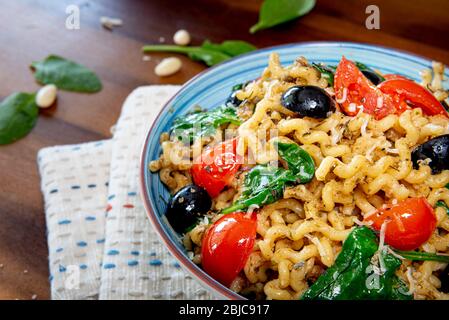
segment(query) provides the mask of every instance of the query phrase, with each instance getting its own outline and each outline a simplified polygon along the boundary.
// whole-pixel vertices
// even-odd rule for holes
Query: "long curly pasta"
[[[420,108],[406,110],[400,115],[389,115],[378,121],[362,111],[353,117],[346,116],[337,110],[325,119],[297,118],[294,113],[281,105],[280,100],[285,90],[294,85],[314,85],[323,88],[333,95],[333,90],[314,68],[310,67],[304,58],[299,58],[292,66],[282,67],[278,55],[272,54],[262,76],[237,93],[237,97],[244,102],[239,114],[245,121],[239,126],[227,126],[233,133],[239,136],[237,153],[254,161],[250,165],[267,163],[280,160],[272,141],[282,139],[295,142],[311,155],[316,165],[315,177],[310,183],[286,188],[282,199],[258,209],[257,234],[256,244],[245,266],[238,287],[244,292],[254,292],[268,299],[298,299],[325,269],[333,264],[347,236],[355,226],[384,205],[412,197],[425,197],[433,207],[440,200],[449,205],[449,190],[445,187],[449,182],[449,169],[434,175],[425,160],[416,168],[412,168],[411,153],[414,147],[434,137],[449,133],[449,120],[441,116],[425,116]],[[162,156],[150,164],[150,170],[159,172],[162,181],[173,192],[191,182],[188,163],[182,160],[193,154],[196,149],[215,142],[201,139],[188,149],[166,135],[161,138]],[[449,299],[449,295],[438,291],[441,284],[437,275],[446,265],[433,262],[412,262],[404,260],[398,274],[411,288],[416,299]],[[420,249],[429,252],[449,253],[449,218],[443,208],[436,208],[437,228],[434,234]],[[231,187],[223,191],[214,201],[214,209],[218,210],[226,207],[236,200],[241,191],[242,172]],[[208,225],[200,224],[186,235],[187,243],[198,262],[202,236]],[[424,83],[429,87],[434,86],[441,98],[448,98],[438,79],[433,82],[431,76],[425,75]],[[442,78],[439,66],[435,64],[434,74]],[[222,134],[223,127],[216,135]]]

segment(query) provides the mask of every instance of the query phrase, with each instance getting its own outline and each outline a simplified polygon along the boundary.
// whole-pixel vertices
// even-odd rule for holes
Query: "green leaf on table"
[[[260,9],[259,16],[259,21],[254,25],[250,28],[250,32],[254,33],[260,30],[269,28],[292,20],[302,16],[308,13],[312,10],[315,5],[316,1],[314,0],[265,0],[262,5]]]
[[[388,299],[397,300],[409,300],[413,297],[409,294],[405,283],[394,274],[401,264],[401,260],[383,250],[378,253],[378,242],[375,233],[370,229],[365,226],[355,228],[348,236],[344,243],[341,251],[337,257],[334,264],[325,271],[316,281],[303,295],[300,299],[309,300],[376,300],[380,299],[384,300]],[[378,272],[379,267],[372,264],[372,259],[374,254],[378,254],[383,261],[385,270]]]
[[[208,111],[203,111],[199,110],[183,116],[176,118],[170,130],[171,134],[175,136],[178,140],[183,141],[187,138],[189,143],[193,143],[196,138],[203,137],[212,136],[216,131],[217,128],[222,125],[231,123],[239,126],[241,122],[238,116],[235,108],[223,105]]]
[[[201,46],[201,48],[209,50],[221,52],[230,56],[233,57],[256,50],[258,49],[255,46],[247,42],[239,40],[230,40],[224,41],[220,44],[216,44],[206,40]]]
[[[244,41],[236,40],[231,40],[225,41],[220,44],[216,44],[206,40],[201,46],[193,47],[173,45],[145,45],[142,49],[143,53],[158,52],[168,52],[184,54],[188,56],[192,60],[204,62],[206,65],[211,66],[215,65],[231,58],[257,49],[256,47]]]
[[[276,142],[279,155],[288,165],[288,169],[267,165],[257,165],[250,170],[245,177],[243,185],[243,190],[239,199],[231,206],[222,210],[223,214],[244,210],[253,205],[261,206],[273,203],[281,198],[286,187],[298,183],[307,183],[313,178],[315,170],[314,163],[310,155],[295,143],[286,143]]]
[[[35,102],[35,94],[25,93],[14,93],[3,100],[0,104],[0,145],[11,143],[27,135],[35,125],[38,117],[38,108]]]
[[[51,55],[42,61],[33,62],[31,66],[35,71],[35,79],[41,84],[54,84],[60,89],[70,91],[92,93],[100,91],[102,88],[101,82],[95,73],[87,68],[77,63],[55,55]]]

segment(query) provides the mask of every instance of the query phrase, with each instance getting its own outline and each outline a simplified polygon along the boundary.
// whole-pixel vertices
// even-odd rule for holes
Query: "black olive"
[[[292,86],[282,95],[281,104],[288,109],[297,113],[301,116],[305,116],[315,118],[326,118],[329,112],[335,111],[335,103],[327,92],[322,88],[315,86]]]
[[[365,76],[367,78],[375,85],[377,85],[382,82],[382,78],[375,72],[370,70],[363,70],[362,72]]]
[[[439,277],[439,278],[441,282],[441,286],[440,291],[444,292],[445,293],[449,293],[449,264],[442,272]]]
[[[232,87],[232,92],[226,101],[226,105],[236,107],[238,107],[243,101],[237,98],[236,93],[244,87],[244,84],[237,84]]]
[[[170,199],[166,213],[166,217],[175,231],[182,233],[186,231],[186,229],[190,227],[197,222],[198,219],[202,217],[211,209],[212,201],[206,190],[196,185],[192,184],[181,189]]]
[[[428,141],[415,148],[412,152],[411,156],[414,168],[418,170],[419,166],[418,161],[420,160],[424,160],[429,158],[431,161],[429,164],[432,170],[432,174],[437,174],[444,170],[449,170],[449,134],[439,136]]]

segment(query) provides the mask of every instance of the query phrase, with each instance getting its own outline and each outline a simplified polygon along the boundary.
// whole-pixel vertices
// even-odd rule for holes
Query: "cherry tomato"
[[[432,207],[424,197],[419,198],[410,198],[395,204],[391,204],[364,219],[373,222],[372,227],[376,230],[380,230],[384,222],[387,222],[385,234],[385,242],[395,248],[402,250],[412,250],[416,249],[428,240],[436,228],[436,217]]]
[[[206,149],[200,157],[194,161],[191,172],[195,184],[204,188],[212,198],[216,197],[226,186],[230,184],[241,165],[240,157],[236,155],[237,140],[239,139],[236,138],[228,140],[212,148]]]
[[[395,74],[386,74],[382,76],[386,79],[385,80],[397,79],[410,80],[406,77],[401,75]]]
[[[377,119],[381,119],[387,115],[397,112],[395,101],[389,96],[384,94],[366,78],[353,62],[349,61],[343,56],[338,66],[337,67],[334,79],[334,90],[337,101],[343,101],[340,104],[345,114],[352,116],[354,116],[360,111],[355,107],[363,105],[363,109],[365,113],[372,114]]]
[[[234,280],[243,268],[253,248],[256,236],[257,218],[257,213],[248,214],[244,213],[231,213],[225,215],[213,224],[206,232],[202,241],[202,266],[204,270],[216,280],[229,287]]]
[[[434,97],[432,93],[420,85],[410,80],[398,78],[392,78],[394,79],[387,80],[381,83],[378,87],[382,92],[391,96],[396,96],[414,106],[419,107],[428,115],[436,115],[440,114],[449,117],[448,113],[440,102]]]

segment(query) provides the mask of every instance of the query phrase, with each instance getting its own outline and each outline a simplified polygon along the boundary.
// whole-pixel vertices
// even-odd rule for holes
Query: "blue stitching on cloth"
[[[162,265],[162,261],[158,259],[154,259],[149,261],[149,265],[154,266],[158,266]]]
[[[88,244],[84,241],[79,241],[78,243],[77,241],[77,246],[82,247],[86,247],[87,245]]]

